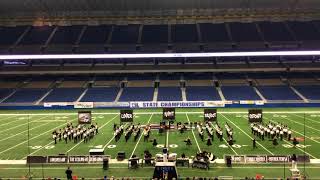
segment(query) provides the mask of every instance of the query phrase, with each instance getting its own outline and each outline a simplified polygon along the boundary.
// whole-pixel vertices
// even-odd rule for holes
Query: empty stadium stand
[[[119,88],[117,87],[105,87],[101,88],[89,88],[85,95],[82,97],[80,101],[83,102],[111,102],[115,101],[117,95],[119,91]]]
[[[47,96],[43,99],[43,102],[75,102],[80,96],[83,92],[85,90],[82,88],[56,88]]]

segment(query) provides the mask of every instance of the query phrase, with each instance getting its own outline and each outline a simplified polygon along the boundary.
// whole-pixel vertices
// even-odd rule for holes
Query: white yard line
[[[0,123],[1,122],[5,120],[15,118],[13,115],[13,117],[11,116],[7,117],[6,117],[2,119],[0,119]],[[19,115],[16,115],[16,117],[19,117]]]
[[[43,135],[51,131],[51,132],[56,129],[57,129],[62,126],[66,124],[61,124],[63,125],[60,125],[47,131],[40,134],[29,139],[29,141],[30,141]],[[22,142],[11,147],[0,152],[0,154],[1,154],[17,147],[23,144],[28,142],[28,140],[26,140]]]
[[[113,135],[111,139],[103,146],[103,150],[104,149],[112,142],[115,137],[115,135]],[[127,123],[123,126],[126,127],[126,125],[129,123]]]
[[[24,119],[15,119],[17,120],[10,121],[6,123],[0,124],[0,128],[2,126],[4,126],[8,124],[12,124],[10,123],[16,122],[22,120],[26,120]],[[8,119],[9,119],[9,118],[8,117]]]
[[[302,152],[309,155],[310,156],[315,159],[319,159],[318,158],[307,152],[302,149],[303,148],[295,147],[298,149]],[[293,144],[284,139],[284,141],[288,144],[292,145]]]
[[[143,132],[141,132],[141,134],[138,140],[138,141],[135,146],[129,158],[131,158],[133,155],[141,139],[143,135]],[[153,114],[151,114],[151,116],[149,118],[148,122],[145,124],[149,124],[149,123],[151,120],[153,116]]]
[[[254,139],[244,131],[238,126],[234,123],[227,117],[221,113],[219,114],[222,116],[236,127],[242,132],[246,135],[252,140]],[[257,142],[255,142],[259,145],[265,150],[272,155],[274,155],[274,153],[273,153],[261,144],[262,143]]]
[[[46,116],[42,117],[38,119],[27,122],[19,125],[15,126],[12,127],[1,131],[1,133],[8,131],[9,131],[18,127],[25,125],[29,123],[31,123],[35,121],[39,121],[40,120],[48,117],[49,116]]]
[[[0,139],[0,143],[1,142],[3,141],[11,138],[24,133],[29,131],[27,130],[23,131],[19,133],[12,135],[3,139]],[[51,122],[49,122],[36,126],[32,127],[34,128],[29,129],[30,132],[32,130],[38,128],[42,126],[44,126],[50,123]]]
[[[51,142],[43,146],[40,146],[42,147],[38,149],[26,156],[21,159],[24,160],[29,156],[34,154],[44,148],[54,143],[54,141],[51,141]]]
[[[320,132],[320,130],[317,129],[310,126],[304,125],[304,124],[293,120],[288,118],[282,117],[280,118],[286,119],[297,124],[307,127],[307,128],[312,129],[316,131]]]
[[[293,115],[297,117],[304,118],[309,120],[315,123],[319,123],[320,124],[320,121],[317,121],[307,117],[301,116],[295,114],[292,114]],[[291,115],[291,114],[290,114]]]
[[[228,146],[230,147],[233,152],[237,155],[239,155],[234,149],[233,147],[229,145],[229,144],[224,137],[223,139],[227,145]]]
[[[195,135],[192,127],[191,126],[191,130],[194,138],[199,151],[200,152],[202,152],[198,142]],[[186,116],[189,123],[190,125],[190,120],[187,113],[185,113]]]
[[[73,150],[75,148],[79,145],[85,140],[83,138],[82,140],[73,146],[73,147],[66,151],[66,154]],[[99,130],[106,126],[108,124],[115,119],[118,115],[115,116],[100,127]]]

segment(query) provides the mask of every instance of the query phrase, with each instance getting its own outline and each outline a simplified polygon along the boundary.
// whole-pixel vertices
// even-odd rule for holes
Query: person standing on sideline
[[[67,177],[67,180],[72,180],[72,170],[70,168],[69,166],[65,172]]]

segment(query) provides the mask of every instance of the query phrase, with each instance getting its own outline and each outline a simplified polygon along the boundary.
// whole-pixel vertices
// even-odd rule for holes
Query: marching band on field
[[[73,126],[72,123],[68,123],[66,127],[62,129],[58,129],[52,132],[52,137],[54,140],[55,144],[57,144],[57,141],[61,141],[62,139],[67,143],[73,140],[75,144],[83,140],[84,143],[86,143],[96,135],[98,134],[98,130],[99,130],[97,123],[93,124],[92,124],[88,127],[87,127],[84,125],[80,124],[76,126]]]

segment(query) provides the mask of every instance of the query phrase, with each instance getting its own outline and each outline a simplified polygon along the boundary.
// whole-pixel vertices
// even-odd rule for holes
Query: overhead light
[[[256,52],[219,52],[197,53],[167,53],[145,54],[57,54],[51,55],[47,54],[39,55],[0,55],[0,60],[15,60],[22,59],[26,60],[39,59],[111,59],[124,58],[128,59],[141,58],[167,58],[190,57],[238,57],[245,56],[243,57],[258,56],[303,56],[316,55],[320,55],[320,51],[258,51]]]

